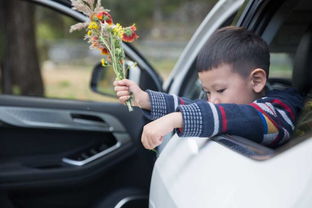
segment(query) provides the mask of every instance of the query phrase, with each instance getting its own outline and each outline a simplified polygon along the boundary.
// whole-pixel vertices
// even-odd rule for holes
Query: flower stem
[[[156,153],[157,155],[158,153],[159,152],[155,149],[152,149],[149,151],[152,151]]]
[[[131,111],[132,113],[133,109],[131,103],[131,99],[130,101],[131,97],[130,99],[126,101],[126,104],[130,113]]]

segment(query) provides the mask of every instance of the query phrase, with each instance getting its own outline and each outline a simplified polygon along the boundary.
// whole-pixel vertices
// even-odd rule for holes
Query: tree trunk
[[[161,7],[162,5],[161,0],[154,0],[153,19],[154,23],[158,23],[162,21],[163,19],[162,9]]]
[[[22,95],[39,96],[43,96],[44,92],[42,79],[40,70],[35,38],[34,7],[28,3],[17,0],[12,0],[8,1],[3,1],[3,8],[5,11],[5,15],[4,20],[5,24],[4,28],[5,34],[4,51],[2,63],[2,79],[3,93],[10,94],[13,92],[13,86],[17,87],[18,93]]]

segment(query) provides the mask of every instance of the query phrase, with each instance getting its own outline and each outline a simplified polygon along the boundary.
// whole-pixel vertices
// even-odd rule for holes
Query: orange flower
[[[109,53],[108,49],[104,48],[99,49],[101,50],[101,54],[106,55],[110,54]]]
[[[136,29],[135,25],[132,25],[132,26],[125,28],[124,31],[122,38],[123,41],[128,42],[132,42],[138,38],[139,37],[136,33],[136,31],[135,33]]]
[[[96,15],[97,14],[93,14],[90,16],[90,20],[93,21],[97,21],[98,19]]]
[[[113,24],[113,21],[111,16],[108,12],[104,11],[99,13],[98,12],[97,17],[102,23],[105,22],[110,25]]]

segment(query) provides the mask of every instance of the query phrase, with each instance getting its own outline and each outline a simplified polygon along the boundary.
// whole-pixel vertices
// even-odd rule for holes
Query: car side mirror
[[[103,67],[100,63],[95,66],[93,70],[90,84],[91,90],[99,94],[108,96],[112,97],[116,97],[116,94],[114,90],[113,82],[114,82],[116,77],[113,69],[112,66],[107,66]],[[141,72],[137,65],[129,70],[128,69],[127,79],[130,79],[138,84],[139,80],[140,80]],[[132,61],[126,60],[126,65],[132,64],[133,65]]]

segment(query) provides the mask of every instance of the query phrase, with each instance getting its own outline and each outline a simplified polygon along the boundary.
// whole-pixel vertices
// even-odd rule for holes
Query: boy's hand
[[[143,146],[147,149],[153,149],[161,144],[165,135],[169,133],[175,128],[182,128],[183,124],[182,123],[182,113],[178,112],[174,112],[176,113],[171,113],[145,125],[143,129],[143,131],[141,139]]]
[[[129,99],[132,94],[134,98],[133,101],[133,105],[139,107],[143,109],[150,110],[151,108],[150,100],[148,94],[139,87],[136,83],[132,81],[127,79],[122,79],[124,80],[117,81],[117,80],[113,82],[114,88],[115,91],[120,103],[125,104],[125,102]]]

